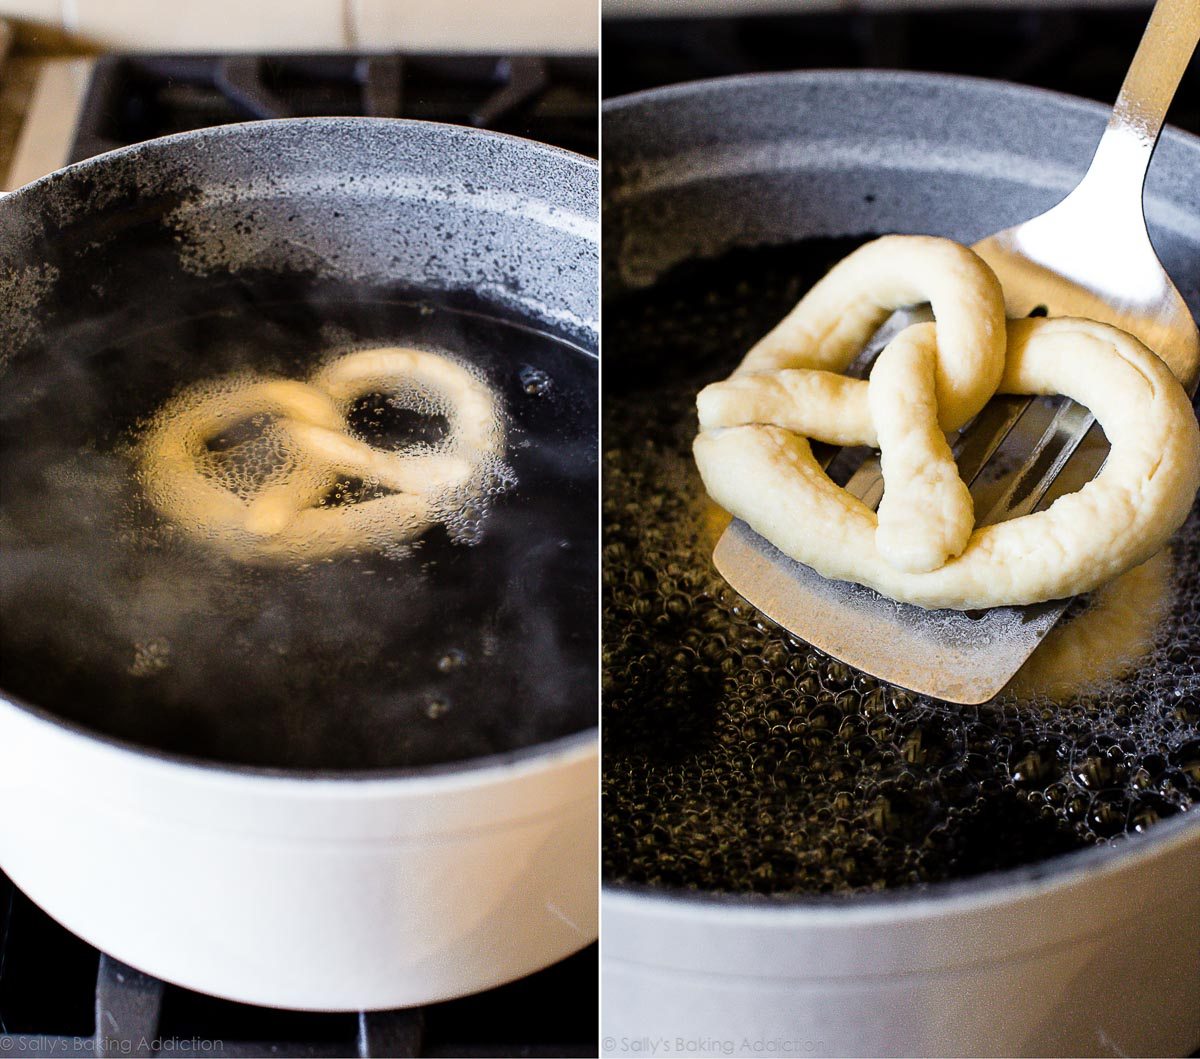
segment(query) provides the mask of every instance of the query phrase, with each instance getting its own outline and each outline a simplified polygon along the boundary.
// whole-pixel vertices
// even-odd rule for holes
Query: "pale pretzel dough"
[[[941,431],[959,428],[991,398],[1005,365],[1004,295],[992,271],[973,252],[949,240],[915,236],[887,236],[864,245],[833,268],[770,333],[751,350],[729,380],[706,387],[697,400],[701,430],[747,424],[772,424],[831,444],[883,446],[887,492],[878,514],[878,547],[893,565],[913,573],[934,570],[965,547],[974,522],[973,506]],[[938,324],[904,330],[878,358],[870,382],[841,375],[880,324],[898,307],[929,300]]]
[[[1162,361],[1125,332],[1095,322],[1065,319],[1003,321],[1002,296],[992,273],[972,252],[947,241],[916,237],[887,237],[863,247],[828,274],[781,324],[756,346],[729,380],[706,388],[698,397],[701,431],[694,444],[695,459],[710,496],[786,553],[828,577],[865,584],[890,597],[928,608],[971,609],[1060,598],[1089,590],[1153,555],[1186,517],[1200,480],[1200,433],[1186,393]],[[1113,448],[1096,480],[1041,512],[973,531],[973,511],[941,430],[961,426],[996,392],[1069,396],[1095,413]],[[830,481],[813,458],[807,437],[843,444],[881,445],[886,495],[878,515]],[[828,374],[844,368],[892,307],[931,300],[937,323],[906,328],[882,353],[868,383]]]
[[[486,459],[500,454],[503,439],[495,399],[487,386],[449,359],[420,349],[371,349],[336,358],[305,382],[238,375],[201,383],[182,392],[161,409],[139,444],[140,479],[147,496],[161,513],[188,532],[240,558],[313,559],[363,547],[402,542],[418,536],[446,514],[447,506],[478,490]],[[351,434],[345,417],[356,398],[371,393],[414,393],[448,420],[446,435],[439,443],[395,452],[375,448]],[[263,469],[249,488],[239,489],[223,479],[208,445],[225,431],[253,424],[264,451],[277,456],[276,465]],[[329,504],[326,499],[337,482],[344,477],[363,479],[377,494],[351,503]]]

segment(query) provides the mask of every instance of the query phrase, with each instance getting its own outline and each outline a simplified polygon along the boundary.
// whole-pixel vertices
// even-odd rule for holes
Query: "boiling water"
[[[595,720],[596,361],[578,348],[511,323],[413,301],[378,300],[383,294],[331,287],[293,303],[255,298],[120,337],[97,328],[49,336],[46,356],[21,358],[5,369],[0,424],[0,688],[32,704],[104,734],[192,757],[283,768],[370,769],[441,763],[525,747],[589,727]],[[411,345],[444,353],[484,379],[500,399],[505,439],[502,470],[489,475],[483,502],[404,544],[311,562],[250,563],[196,540],[157,514],[135,480],[136,444],[156,410],[183,387],[240,371],[302,379],[326,357],[362,347]],[[349,412],[350,427],[366,441],[391,449],[440,439],[446,417],[368,393]],[[364,483],[343,479],[328,502],[354,502]],[[217,438],[211,447],[235,450],[240,439]]]
[[[1200,517],[1195,513],[1173,543],[1173,557],[1141,578],[1160,574],[1166,598],[1135,673],[1055,700],[1006,694],[983,706],[965,707],[919,697],[865,676],[797,641],[741,600],[712,569],[711,552],[726,520],[705,496],[689,452],[695,432],[694,394],[704,385],[727,375],[747,349],[791,308],[802,292],[861,240],[822,240],[789,247],[732,252],[719,260],[683,265],[653,288],[606,305],[603,550],[604,730],[603,839],[605,875],[612,880],[717,891],[822,892],[866,890],[931,882],[1025,863],[1141,830],[1200,803]]]

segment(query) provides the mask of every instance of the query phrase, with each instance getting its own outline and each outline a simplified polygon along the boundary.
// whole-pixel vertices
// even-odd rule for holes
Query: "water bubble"
[[[164,671],[170,663],[171,653],[170,643],[165,638],[158,637],[134,643],[134,658],[127,671],[134,677],[148,677]]]
[[[519,377],[523,390],[527,395],[535,397],[543,397],[550,393],[553,388],[553,381],[550,375],[542,369],[527,365],[521,368]]]

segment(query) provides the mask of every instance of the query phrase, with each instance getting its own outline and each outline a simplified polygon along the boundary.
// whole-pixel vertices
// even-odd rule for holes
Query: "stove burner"
[[[295,116],[353,116],[400,117],[456,123],[523,136],[595,156],[598,144],[596,63],[591,57],[376,55],[323,55],[151,56],[113,55],[98,60],[70,155],[71,162],[157,136],[231,122]]]

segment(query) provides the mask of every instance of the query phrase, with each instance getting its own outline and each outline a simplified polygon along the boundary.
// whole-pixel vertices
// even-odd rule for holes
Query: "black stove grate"
[[[319,1057],[324,1056],[596,1056],[597,953],[595,945],[544,971],[479,995],[410,1010],[351,1014],[296,1013],[234,1003],[205,996],[148,977],[97,951],[59,926],[0,874],[0,1055],[81,1056],[170,1056],[220,1058],[267,1056]]]
[[[70,162],[165,134],[240,121],[299,116],[354,116],[399,117],[446,122],[511,133],[594,156],[598,148],[597,100],[598,76],[594,57],[396,55],[392,54],[322,55],[157,56],[111,55],[98,60],[76,131]]]

